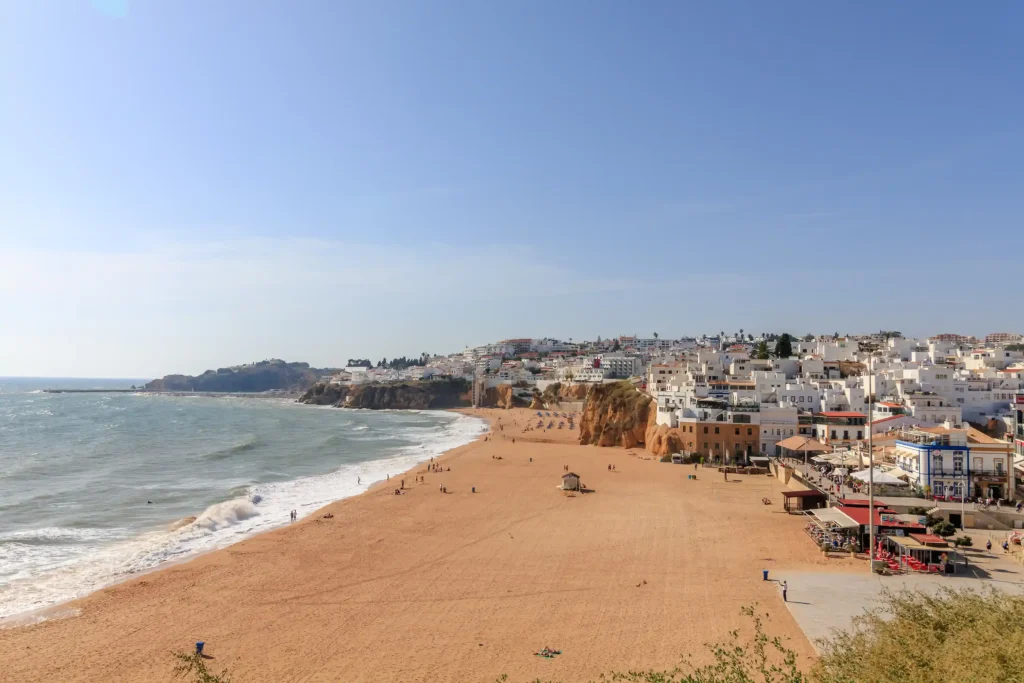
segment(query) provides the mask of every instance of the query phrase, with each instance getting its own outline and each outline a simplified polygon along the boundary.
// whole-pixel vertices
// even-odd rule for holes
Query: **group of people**
[[[290,510],[290,521],[295,522],[293,521],[297,521],[297,512],[296,510],[292,510],[291,512]]]
[[[615,465],[613,464],[609,464],[607,467],[609,471],[615,471],[616,469]]]

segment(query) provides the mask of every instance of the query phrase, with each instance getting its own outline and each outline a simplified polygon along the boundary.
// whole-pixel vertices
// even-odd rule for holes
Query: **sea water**
[[[285,399],[173,396],[141,394],[52,394],[39,391],[57,381],[0,380],[0,619],[54,605],[168,562],[232,543],[258,532],[288,524],[290,510],[297,510],[300,518],[329,502],[357,494],[374,483],[477,437],[485,429],[481,420],[437,411],[358,411],[301,405]],[[78,381],[76,388],[129,386],[134,382]]]

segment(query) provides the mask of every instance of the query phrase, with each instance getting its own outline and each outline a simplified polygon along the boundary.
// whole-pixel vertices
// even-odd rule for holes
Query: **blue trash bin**
[[[763,580],[768,582],[769,570],[763,570]]]

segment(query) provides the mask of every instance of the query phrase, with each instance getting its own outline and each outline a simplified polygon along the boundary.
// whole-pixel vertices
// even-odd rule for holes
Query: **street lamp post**
[[[869,465],[869,513],[868,517],[869,525],[869,573],[873,573],[873,567],[875,544],[875,527],[874,522],[875,514],[873,490],[873,427],[872,422],[874,397],[873,390],[873,349],[869,354],[868,382],[869,400],[868,431]]]

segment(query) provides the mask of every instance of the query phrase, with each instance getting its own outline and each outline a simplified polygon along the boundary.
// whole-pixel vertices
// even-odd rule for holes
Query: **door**
[[[993,485],[989,484],[988,487],[988,498],[998,499],[1002,497],[1002,487],[998,485]]]
[[[960,513],[950,513],[949,520],[952,525],[958,529],[962,526],[962,519]]]

